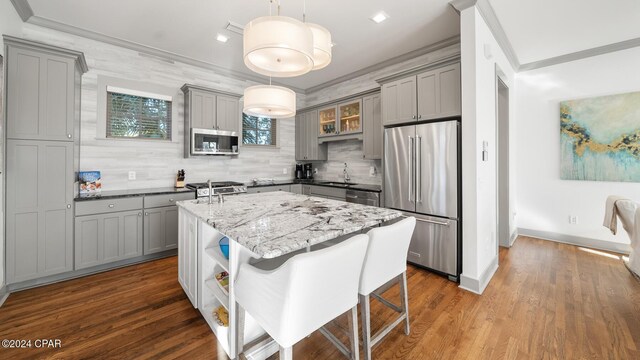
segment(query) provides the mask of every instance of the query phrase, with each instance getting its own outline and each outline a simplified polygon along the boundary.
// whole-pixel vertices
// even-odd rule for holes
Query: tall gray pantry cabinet
[[[6,247],[7,285],[73,270],[73,202],[75,187],[75,174],[79,166],[79,146],[81,77],[88,70],[83,53],[4,35],[6,62]]]

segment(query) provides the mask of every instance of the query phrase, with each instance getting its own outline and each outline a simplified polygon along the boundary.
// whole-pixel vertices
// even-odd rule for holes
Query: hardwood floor
[[[411,334],[405,337],[401,325],[373,350],[374,359],[553,359],[640,359],[640,282],[634,279],[619,260],[568,245],[521,237],[511,249],[500,250],[500,268],[482,296],[461,290],[455,284],[428,272],[410,266],[408,272]],[[0,349],[0,359],[43,358],[77,359],[88,358],[144,359],[151,358],[227,359],[198,312],[192,308],[177,281],[177,259],[174,257],[12,294],[0,309],[0,339],[61,339],[62,347],[58,349]],[[344,358],[320,334],[315,333],[294,347],[294,359],[339,359]],[[376,330],[395,313],[372,301],[372,327]],[[396,299],[399,291],[396,286],[387,292],[386,298]],[[344,326],[345,319],[339,319],[337,326]]]

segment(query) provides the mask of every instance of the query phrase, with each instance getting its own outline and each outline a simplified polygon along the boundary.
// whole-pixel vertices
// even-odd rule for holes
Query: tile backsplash
[[[328,160],[313,162],[314,166],[318,171],[314,176],[315,179],[329,181],[344,181],[343,169],[346,162],[347,164],[350,177],[350,182],[365,184],[371,184],[382,185],[381,169],[382,160],[371,160],[363,159],[362,141],[354,140],[346,140],[344,141],[332,142],[328,144]],[[370,175],[371,166],[375,168],[374,177]]]

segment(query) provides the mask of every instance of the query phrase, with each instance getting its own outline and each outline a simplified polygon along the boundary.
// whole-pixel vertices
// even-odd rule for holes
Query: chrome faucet
[[[210,206],[212,203],[212,198],[213,194],[212,181],[210,180],[207,181],[208,187],[208,191],[209,189],[208,196],[209,196],[208,203]]]
[[[343,176],[344,174],[344,181],[345,183],[350,181],[350,176],[348,172],[348,167],[347,163],[344,163]]]

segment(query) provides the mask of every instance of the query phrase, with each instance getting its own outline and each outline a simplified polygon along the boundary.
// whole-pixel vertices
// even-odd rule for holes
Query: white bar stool
[[[408,311],[408,302],[406,272],[408,250],[416,222],[415,217],[410,217],[391,225],[373,229],[368,232],[369,241],[361,276],[359,290],[359,297],[361,309],[362,325],[363,349],[365,360],[370,360],[372,347],[378,343],[394,328],[405,319],[405,334],[409,335],[410,329]],[[370,325],[370,296],[374,297],[383,304],[400,313],[400,317],[376,334],[372,336]],[[381,289],[380,293],[389,287],[383,286],[393,280],[398,280],[400,287],[401,306],[397,306],[380,296],[375,290]]]
[[[239,312],[245,311],[253,317],[262,327],[280,346],[280,359],[292,359],[292,346],[340,315],[350,310],[349,322],[351,346],[349,350],[341,342],[338,349],[352,359],[359,359],[357,315],[358,289],[361,272],[368,241],[368,235],[356,235],[350,239],[329,248],[297,255],[288,260],[280,267],[271,271],[260,270],[248,264],[241,265],[234,289]],[[243,344],[242,333],[240,330],[237,344]]]

